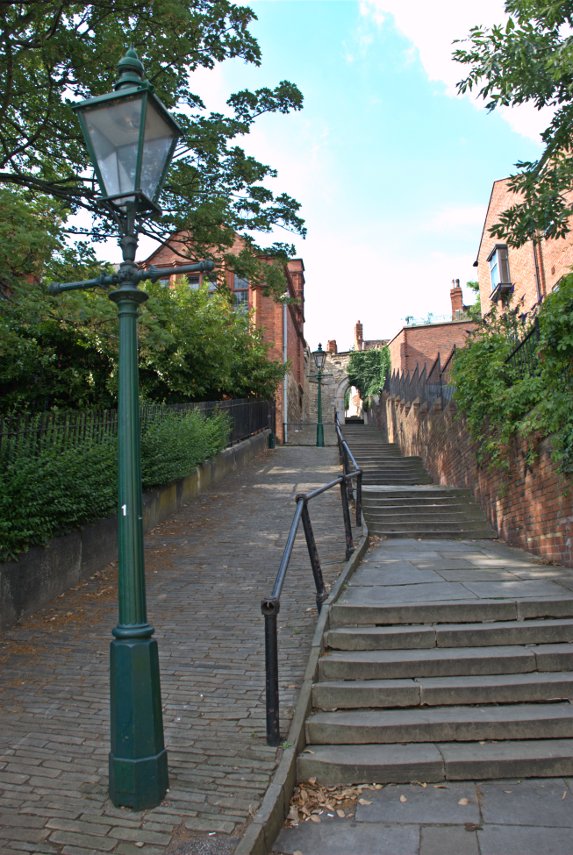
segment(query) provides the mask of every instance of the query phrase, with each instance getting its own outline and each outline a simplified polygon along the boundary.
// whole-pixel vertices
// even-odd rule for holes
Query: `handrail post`
[[[362,526],[362,471],[358,470],[356,477],[357,481],[356,488],[356,501],[355,505],[356,517],[356,526]]]
[[[343,477],[340,484],[343,514],[345,528],[346,542],[346,559],[348,561],[354,550],[351,521],[350,514],[346,481],[346,477]]]
[[[265,620],[265,657],[266,679],[266,723],[267,745],[277,747],[280,743],[279,716],[278,653],[277,618],[280,608],[280,601],[275,598],[267,598],[262,601],[261,610]]]
[[[349,457],[349,449],[348,445],[345,440],[343,444],[345,453],[345,457],[344,474],[345,476],[350,472],[351,468]],[[348,500],[352,502],[354,499],[353,491],[352,478],[347,481]]]
[[[316,589],[316,600],[318,613],[320,614],[323,602],[327,599],[328,594],[325,588],[318,552],[306,500],[304,500],[302,512],[302,520],[304,532]],[[304,497],[298,496],[297,500]]]

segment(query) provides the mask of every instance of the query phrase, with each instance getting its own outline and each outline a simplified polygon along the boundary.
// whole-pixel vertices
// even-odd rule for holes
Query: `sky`
[[[226,98],[237,89],[273,86],[286,79],[298,85],[305,98],[302,112],[260,118],[249,136],[239,141],[248,153],[278,169],[278,177],[268,184],[275,192],[287,192],[300,202],[308,233],[304,241],[281,231],[261,240],[291,240],[305,267],[305,336],[311,349],[334,338],[340,352],[353,347],[355,322],[362,321],[365,339],[393,338],[408,318],[441,320],[451,316],[449,291],[454,278],[464,284],[476,277],[475,262],[492,183],[511,174],[517,161],[537,158],[541,151],[539,133],[547,122],[529,107],[490,113],[474,96],[458,96],[455,83],[464,76],[465,68],[451,59],[454,39],[465,39],[472,25],[503,22],[503,0],[323,0],[249,0],[258,20],[250,26],[263,52],[260,68],[235,60],[192,74],[193,87],[210,109],[224,109]],[[471,292],[465,289],[466,302],[472,302]]]

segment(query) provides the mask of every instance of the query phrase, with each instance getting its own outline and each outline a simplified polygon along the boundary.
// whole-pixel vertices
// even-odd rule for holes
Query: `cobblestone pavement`
[[[283,448],[262,453],[251,465],[189,503],[181,513],[154,529],[146,538],[147,609],[159,643],[165,736],[169,759],[170,787],[166,800],[156,809],[140,812],[114,808],[107,796],[107,759],[109,747],[108,664],[110,633],[117,620],[114,564],[55,601],[52,606],[6,632],[0,642],[0,698],[2,725],[0,732],[0,852],[4,855],[93,855],[98,852],[119,855],[225,855],[232,852],[246,822],[260,804],[281,753],[265,742],[263,621],[259,601],[272,587],[295,506],[294,495],[330,481],[339,473],[335,448]],[[281,731],[286,732],[306,662],[316,620],[312,576],[304,539],[299,535],[284,591],[280,616]],[[326,581],[332,584],[343,566],[345,545],[339,492],[336,488],[316,499],[310,507]]]

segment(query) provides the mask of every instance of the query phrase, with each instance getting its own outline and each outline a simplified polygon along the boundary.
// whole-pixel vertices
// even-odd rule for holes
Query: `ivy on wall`
[[[573,472],[573,273],[561,282],[559,288],[549,295],[538,311],[539,338],[528,360],[510,358],[520,340],[524,338],[532,324],[531,318],[522,318],[516,309],[490,313],[472,335],[467,346],[457,352],[453,369],[456,405],[466,418],[470,434],[477,445],[478,463],[490,467],[507,468],[510,443],[516,436],[524,440],[533,456],[540,440],[551,437],[554,458],[563,473]]]

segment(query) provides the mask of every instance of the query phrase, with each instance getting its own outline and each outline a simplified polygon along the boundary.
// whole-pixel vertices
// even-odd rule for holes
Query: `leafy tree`
[[[157,93],[185,130],[162,200],[165,211],[160,223],[147,223],[144,231],[160,240],[173,231],[193,236],[181,253],[198,257],[230,249],[236,233],[244,234],[253,250],[252,233],[268,232],[277,225],[304,234],[298,203],[285,193],[275,196],[263,183],[276,172],[245,153],[236,140],[248,134],[254,121],[263,113],[299,110],[303,99],[297,87],[285,81],[272,88],[237,92],[228,99],[229,114],[207,113],[199,97],[193,93],[193,70],[233,58],[260,65],[260,48],[248,28],[255,15],[248,7],[225,0],[148,0],[135,4],[130,0],[96,0],[90,3],[50,0],[39,2],[2,2],[0,6],[0,186],[25,189],[61,203],[62,215],[85,209],[94,217],[88,233],[97,240],[110,235],[109,221],[97,204],[98,194],[72,105],[80,99],[110,91],[117,74],[115,66],[127,47],[135,47],[145,63],[146,73]],[[276,243],[271,251],[283,258],[289,246]],[[256,265],[257,252],[251,252],[250,263],[262,281],[261,267]]]
[[[73,248],[66,244],[61,228],[62,216],[61,203],[43,195],[0,186],[0,411],[4,413],[22,410],[36,411],[61,406],[110,406],[113,400],[107,391],[107,379],[112,369],[110,347],[102,348],[101,337],[107,342],[117,338],[116,310],[102,293],[77,292],[77,298],[69,301],[57,300],[48,296],[45,287],[37,283],[41,274],[47,279],[73,279],[83,275],[87,278],[101,272],[102,265],[95,262],[92,249],[82,243]]]
[[[454,58],[470,67],[469,74],[457,85],[461,93],[476,89],[486,101],[487,110],[533,102],[537,109],[548,107],[555,111],[542,137],[545,149],[538,161],[518,163],[519,172],[510,178],[509,187],[517,193],[515,204],[500,214],[499,222],[492,227],[491,233],[515,246],[544,237],[563,237],[569,230],[569,218],[572,212],[570,199],[567,194],[573,187],[573,158],[571,154],[571,139],[573,127],[573,76],[571,28],[573,24],[573,5],[570,0],[506,0],[505,9],[509,16],[506,24],[487,28],[476,26],[471,29],[467,46],[454,50]]]
[[[191,290],[185,281],[167,289],[158,283],[147,283],[144,288],[151,296],[142,309],[140,345],[140,383],[143,396],[151,400],[166,402],[217,399],[224,397],[273,397],[284,372],[283,364],[269,360],[268,349],[259,331],[253,329],[248,315],[234,310],[230,294],[222,289],[210,294],[205,286],[197,290]]]
[[[481,304],[479,283],[476,279],[472,281],[467,281],[466,285],[475,295],[474,303],[467,308],[467,315],[472,320],[481,321]]]
[[[65,300],[48,295],[44,286],[15,282],[8,297],[0,301],[0,413],[37,412],[47,409],[110,408],[116,404],[118,342],[116,309],[103,291],[77,291],[67,295]],[[151,296],[141,309],[140,337],[140,388],[143,399],[169,403],[232,397],[272,397],[284,373],[283,365],[268,359],[268,348],[258,331],[251,328],[249,317],[234,311],[229,294],[223,291],[209,294],[206,287],[193,292],[185,282],[171,289],[157,284],[145,283],[143,287]]]
[[[384,384],[386,376],[390,367],[390,358],[388,348],[384,347],[361,351],[352,351],[348,366],[348,377],[351,385],[359,389],[363,399],[379,393]]]

